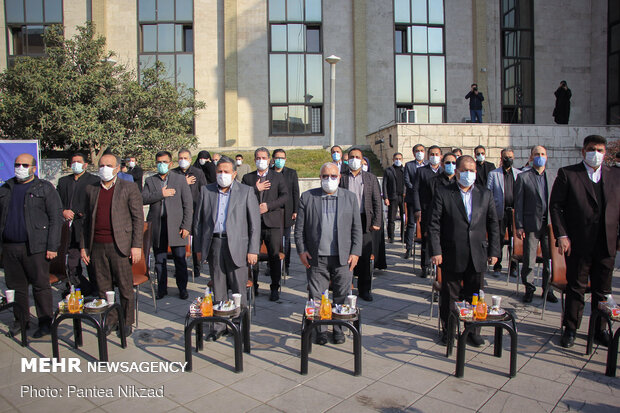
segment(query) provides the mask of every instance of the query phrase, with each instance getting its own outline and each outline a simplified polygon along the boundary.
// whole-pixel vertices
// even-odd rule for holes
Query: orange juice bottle
[[[68,301],[68,309],[70,313],[77,313],[79,310],[79,303],[73,286],[71,286],[71,290],[70,295]]]
[[[201,313],[203,317],[209,317],[213,316],[213,305],[212,296],[209,287],[207,287],[205,291],[205,295],[203,299],[200,307]]]
[[[332,308],[328,296],[329,298],[327,289],[323,294],[321,299],[320,314],[320,319],[324,320],[328,320],[332,318]]]
[[[479,297],[478,301],[475,308],[475,313],[476,319],[483,320],[487,319],[487,313],[488,309],[484,299],[484,294],[483,290],[480,290]]]

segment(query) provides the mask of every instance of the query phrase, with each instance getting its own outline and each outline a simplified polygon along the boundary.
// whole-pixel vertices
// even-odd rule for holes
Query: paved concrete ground
[[[194,371],[190,373],[20,373],[21,357],[52,357],[50,338],[31,340],[30,347],[24,348],[2,334],[0,340],[4,348],[0,353],[0,411],[77,411],[184,412],[301,411],[383,411],[441,412],[480,411],[487,412],[618,411],[620,404],[620,379],[604,376],[606,348],[596,348],[592,356],[584,356],[588,309],[574,348],[566,350],[559,346],[560,304],[552,304],[541,322],[541,299],[538,293],[532,305],[524,306],[515,292],[514,278],[507,287],[505,275],[499,280],[488,274],[486,294],[502,294],[504,306],[514,309],[518,317],[519,339],[518,372],[516,378],[508,379],[509,339],[505,338],[503,358],[493,358],[492,329],[482,330],[487,342],[483,349],[468,348],[465,378],[454,378],[455,356],[446,359],[444,347],[437,342],[437,319],[429,319],[429,281],[412,274],[412,261],[402,260],[402,244],[388,244],[388,270],[376,272],[373,303],[360,302],[363,312],[363,373],[361,377],[352,377],[353,361],[351,338],[343,345],[313,346],[308,376],[300,376],[300,321],[306,294],[305,272],[296,255],[279,303],[268,302],[268,279],[261,274],[261,293],[257,298],[258,314],[252,319],[252,355],[244,354],[244,373],[235,374],[231,337],[205,344],[204,352],[194,355]],[[173,295],[158,302],[158,313],[154,312],[149,293],[140,297],[140,325],[130,338],[128,349],[121,349],[115,336],[110,336],[110,361],[184,361],[182,326],[189,302],[177,299],[175,288],[168,288]],[[71,346],[72,334],[68,323],[61,327],[61,357],[80,357],[83,361],[93,361],[97,351],[93,328],[85,327],[85,347],[76,351]],[[118,385],[164,388],[164,398],[119,398],[116,389]],[[85,388],[114,389],[114,397],[66,397],[69,384]],[[20,396],[24,384],[40,389],[59,388],[64,398]],[[190,283],[190,299],[203,292],[207,279],[203,276]],[[5,333],[12,315],[3,312],[0,316],[0,332]],[[613,287],[618,296],[620,286],[616,276]]]

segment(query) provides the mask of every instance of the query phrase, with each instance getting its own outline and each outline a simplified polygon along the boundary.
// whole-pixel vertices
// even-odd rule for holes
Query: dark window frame
[[[618,50],[612,51],[612,28],[617,27],[620,33],[620,11],[617,12],[618,16],[612,16],[612,3],[617,0],[608,0],[608,20],[607,43],[607,68],[606,73],[607,77],[606,98],[606,123],[610,125],[615,125],[620,124],[620,46]],[[610,79],[615,78],[616,82],[616,90],[615,91],[616,99],[613,101],[610,95],[611,84]],[[617,61],[617,65],[615,73],[612,73],[612,60],[614,57]],[[620,5],[616,5],[615,7],[620,9]],[[616,114],[614,118],[612,118],[612,114]],[[619,45],[620,43],[620,39],[618,39]]]

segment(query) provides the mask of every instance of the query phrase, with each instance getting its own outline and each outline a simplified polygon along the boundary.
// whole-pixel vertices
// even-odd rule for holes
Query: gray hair
[[[177,156],[179,156],[184,153],[188,153],[191,159],[192,156],[191,151],[189,149],[185,148],[181,148],[178,152]]]
[[[237,169],[236,163],[230,157],[223,155],[222,155],[218,162],[218,165],[225,163],[228,163],[232,165],[233,169],[233,171],[236,171]]]

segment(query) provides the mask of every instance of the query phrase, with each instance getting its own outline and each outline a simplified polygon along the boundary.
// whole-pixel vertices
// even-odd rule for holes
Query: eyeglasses
[[[31,165],[28,163],[16,163],[15,162],[14,167],[20,167],[20,166],[22,167],[29,168]]]
[[[321,175],[321,179],[329,179],[336,180],[338,177],[338,175]]]

